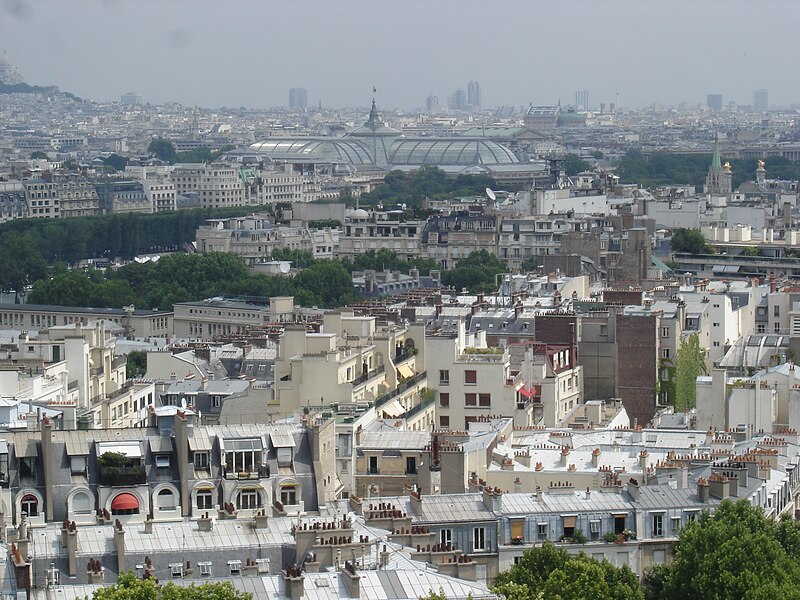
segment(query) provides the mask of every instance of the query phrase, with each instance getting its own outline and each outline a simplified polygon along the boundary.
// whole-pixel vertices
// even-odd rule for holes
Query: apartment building
[[[294,321],[294,297],[272,297],[267,302],[256,304],[241,300],[230,300],[222,298],[212,298],[194,302],[177,303],[173,305],[174,316],[171,322],[174,337],[197,340],[209,340],[218,336],[245,333],[249,327],[263,325],[269,323],[289,323]]]
[[[25,195],[28,208],[28,216],[32,218],[60,218],[60,200],[56,184],[51,181],[40,179],[33,179],[22,182],[25,188]]]
[[[200,226],[196,234],[196,245],[199,253],[218,252],[230,252],[242,258],[248,266],[252,266],[268,257],[276,249],[302,250],[314,253],[319,250],[320,257],[329,257],[333,255],[333,236],[314,236],[306,227],[298,227],[275,225],[267,215],[250,215],[250,216],[225,219],[209,219],[208,225]]]
[[[343,224],[339,245],[338,255],[352,259],[357,255],[370,250],[388,249],[394,252],[402,259],[406,260],[421,256],[421,248],[420,241],[425,224],[423,221],[407,220],[402,211],[381,211],[375,210],[368,212],[363,209],[357,209],[348,213]]]
[[[60,198],[60,206],[59,217],[66,218],[96,215],[100,213],[100,201],[93,182],[81,176],[75,175],[67,175],[54,178],[55,188],[55,194]]]
[[[25,187],[21,182],[0,182],[0,223],[19,218],[26,218],[28,215],[28,206]]]
[[[3,327],[25,331],[33,330],[42,331],[54,326],[80,323],[85,325],[94,320],[105,320],[122,327],[127,335],[142,337],[166,337],[172,335],[173,320],[171,311],[146,310],[136,309],[132,306],[123,309],[74,307],[50,305],[20,304],[0,304],[0,323]]]
[[[472,252],[484,250],[492,254],[497,254],[497,234],[501,219],[494,215],[485,215],[481,213],[475,212],[431,217],[425,225],[422,235],[422,256],[436,260],[444,269],[455,268],[460,260],[469,256]]]
[[[218,208],[234,206],[243,206],[249,203],[249,199],[245,195],[245,185],[239,175],[238,168],[217,163],[209,164],[179,164],[175,165],[170,175],[177,196],[196,195],[202,207],[207,208]]]
[[[102,214],[115,213],[138,213],[149,214],[153,212],[153,206],[145,193],[143,184],[139,181],[131,179],[106,179],[95,182],[95,188],[98,195]]]

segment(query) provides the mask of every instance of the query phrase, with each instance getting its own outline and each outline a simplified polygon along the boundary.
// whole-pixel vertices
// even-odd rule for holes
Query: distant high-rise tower
[[[429,95],[426,100],[426,111],[432,113],[440,111],[439,97],[435,95]]]
[[[768,97],[768,91],[765,89],[761,89],[753,91],[753,111],[765,111],[769,108]]]
[[[304,88],[293,88],[289,90],[289,108],[292,110],[305,110],[307,107],[307,90]]]
[[[708,108],[712,111],[717,112],[721,111],[723,106],[723,94],[707,94],[707,104]]]
[[[125,105],[141,105],[143,102],[141,94],[136,93],[132,92],[127,93],[122,95],[120,99],[121,103]]]
[[[463,111],[467,110],[467,95],[462,88],[457,88],[453,93],[448,99],[448,108],[451,110],[456,110]]]
[[[471,80],[468,84],[467,89],[467,104],[470,110],[479,110],[481,107],[481,92],[479,83]]]
[[[578,110],[589,111],[589,90],[578,90],[575,94],[575,105]]]
[[[721,163],[719,147],[718,136],[715,134],[712,162],[709,168],[708,174],[706,179],[705,192],[712,195],[726,195],[732,193],[732,176],[730,164],[726,162],[724,166]]]

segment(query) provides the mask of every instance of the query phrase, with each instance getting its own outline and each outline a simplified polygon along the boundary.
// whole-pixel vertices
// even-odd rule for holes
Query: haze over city
[[[423,105],[428,94],[443,97],[472,78],[482,83],[483,105],[571,103],[576,89],[590,89],[592,104],[618,101],[621,106],[696,104],[704,101],[708,93],[722,93],[727,101],[749,103],[753,89],[769,88],[771,105],[790,105],[800,100],[800,84],[796,77],[787,77],[796,48],[796,2],[612,2],[494,2],[470,0],[455,2],[258,2],[201,0],[194,2],[46,1],[4,0],[0,5],[0,42],[29,84],[54,85],[85,98],[104,101],[133,90],[152,103],[175,101],[191,105],[264,107],[286,105],[289,87],[307,87],[309,105],[335,107],[367,105],[375,85],[382,106],[412,109]],[[742,44],[743,37],[758,43]]]

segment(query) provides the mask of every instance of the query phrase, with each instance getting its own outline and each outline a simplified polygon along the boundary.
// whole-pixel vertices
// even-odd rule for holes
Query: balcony
[[[380,397],[375,402],[376,409],[378,408],[400,395],[407,390],[415,386],[427,378],[427,372],[422,372],[408,379],[401,383],[394,389]]]
[[[99,471],[99,484],[107,486],[128,486],[146,484],[146,471],[144,465],[132,465],[130,466],[100,466]]]
[[[230,471],[226,469],[224,475],[225,479],[229,480],[250,481],[257,480],[270,477],[270,471],[269,466],[260,466],[256,470],[248,471]]]
[[[385,371],[385,365],[380,365],[380,366],[354,379],[350,383],[354,386],[356,386],[366,382],[384,373]]]
[[[458,362],[465,363],[496,363],[501,364],[509,361],[509,356],[508,352],[501,348],[489,348],[485,349],[465,349],[466,351],[458,355]]]

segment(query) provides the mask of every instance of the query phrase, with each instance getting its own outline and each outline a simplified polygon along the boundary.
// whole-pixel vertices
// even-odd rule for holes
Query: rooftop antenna
[[[491,188],[487,187],[485,190],[485,192],[488,198],[493,202],[495,202],[497,198],[496,194]]]

